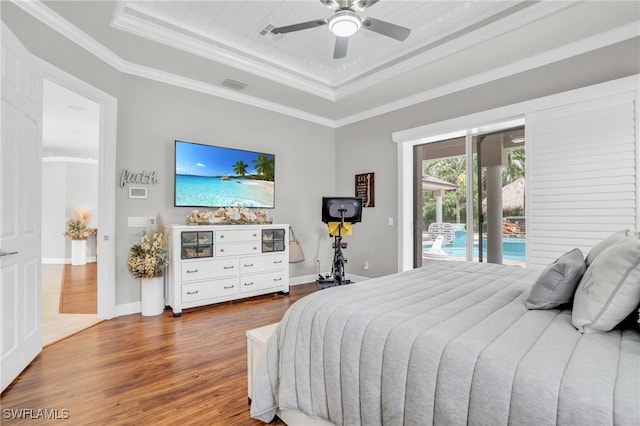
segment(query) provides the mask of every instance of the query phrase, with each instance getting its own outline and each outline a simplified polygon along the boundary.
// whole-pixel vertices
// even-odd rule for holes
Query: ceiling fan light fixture
[[[338,37],[349,37],[358,32],[362,25],[362,20],[356,13],[350,10],[342,10],[337,12],[328,19],[328,27],[331,32]]]

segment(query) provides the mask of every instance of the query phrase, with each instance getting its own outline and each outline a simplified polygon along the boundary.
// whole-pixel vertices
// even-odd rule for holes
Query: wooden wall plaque
[[[360,174],[355,175],[355,196],[363,198],[363,207],[375,207],[375,199],[374,192],[375,194],[374,173],[372,172],[368,173]]]

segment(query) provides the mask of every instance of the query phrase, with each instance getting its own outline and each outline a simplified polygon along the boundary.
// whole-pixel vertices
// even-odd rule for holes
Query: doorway
[[[37,60],[43,70],[45,79],[95,103],[99,106],[98,152],[97,203],[94,226],[98,229],[95,238],[94,255],[98,265],[97,272],[97,318],[102,319],[110,319],[116,316],[115,293],[115,246],[114,242],[115,228],[115,176],[117,117],[117,99],[95,87],[42,60]]]
[[[525,250],[526,222],[524,213],[525,183],[525,171],[524,124],[511,127],[504,127],[482,133],[462,132],[451,138],[413,146],[414,179],[413,190],[414,205],[413,259],[414,267],[421,267],[424,259],[443,259],[512,264],[522,266],[526,265]]]
[[[75,260],[71,247],[79,248],[71,239],[65,237],[67,220],[77,220],[80,215],[88,228],[96,229],[98,221],[98,193],[100,105],[91,100],[45,78],[43,84],[42,165],[41,235],[42,277],[42,327],[43,345],[50,344],[99,322],[97,315],[97,263],[95,235],[80,241],[85,248],[82,252],[83,264]]]

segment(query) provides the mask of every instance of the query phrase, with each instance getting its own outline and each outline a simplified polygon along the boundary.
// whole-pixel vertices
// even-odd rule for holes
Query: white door
[[[0,306],[1,390],[5,389],[42,350],[41,322],[41,274],[40,235],[42,92],[42,75],[33,57],[2,22],[1,70],[2,76],[0,91],[2,100],[1,110],[0,189]]]

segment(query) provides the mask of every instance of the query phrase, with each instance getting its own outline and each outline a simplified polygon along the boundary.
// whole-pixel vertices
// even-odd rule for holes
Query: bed
[[[302,413],[310,418],[323,419],[338,425],[602,425],[640,425],[640,332],[630,329],[617,329],[604,333],[581,333],[572,324],[571,311],[567,309],[528,310],[524,303],[541,270],[501,265],[466,262],[430,261],[422,268],[316,292],[296,302],[287,312],[269,341],[254,380],[251,416],[266,422],[272,421],[278,409]]]

